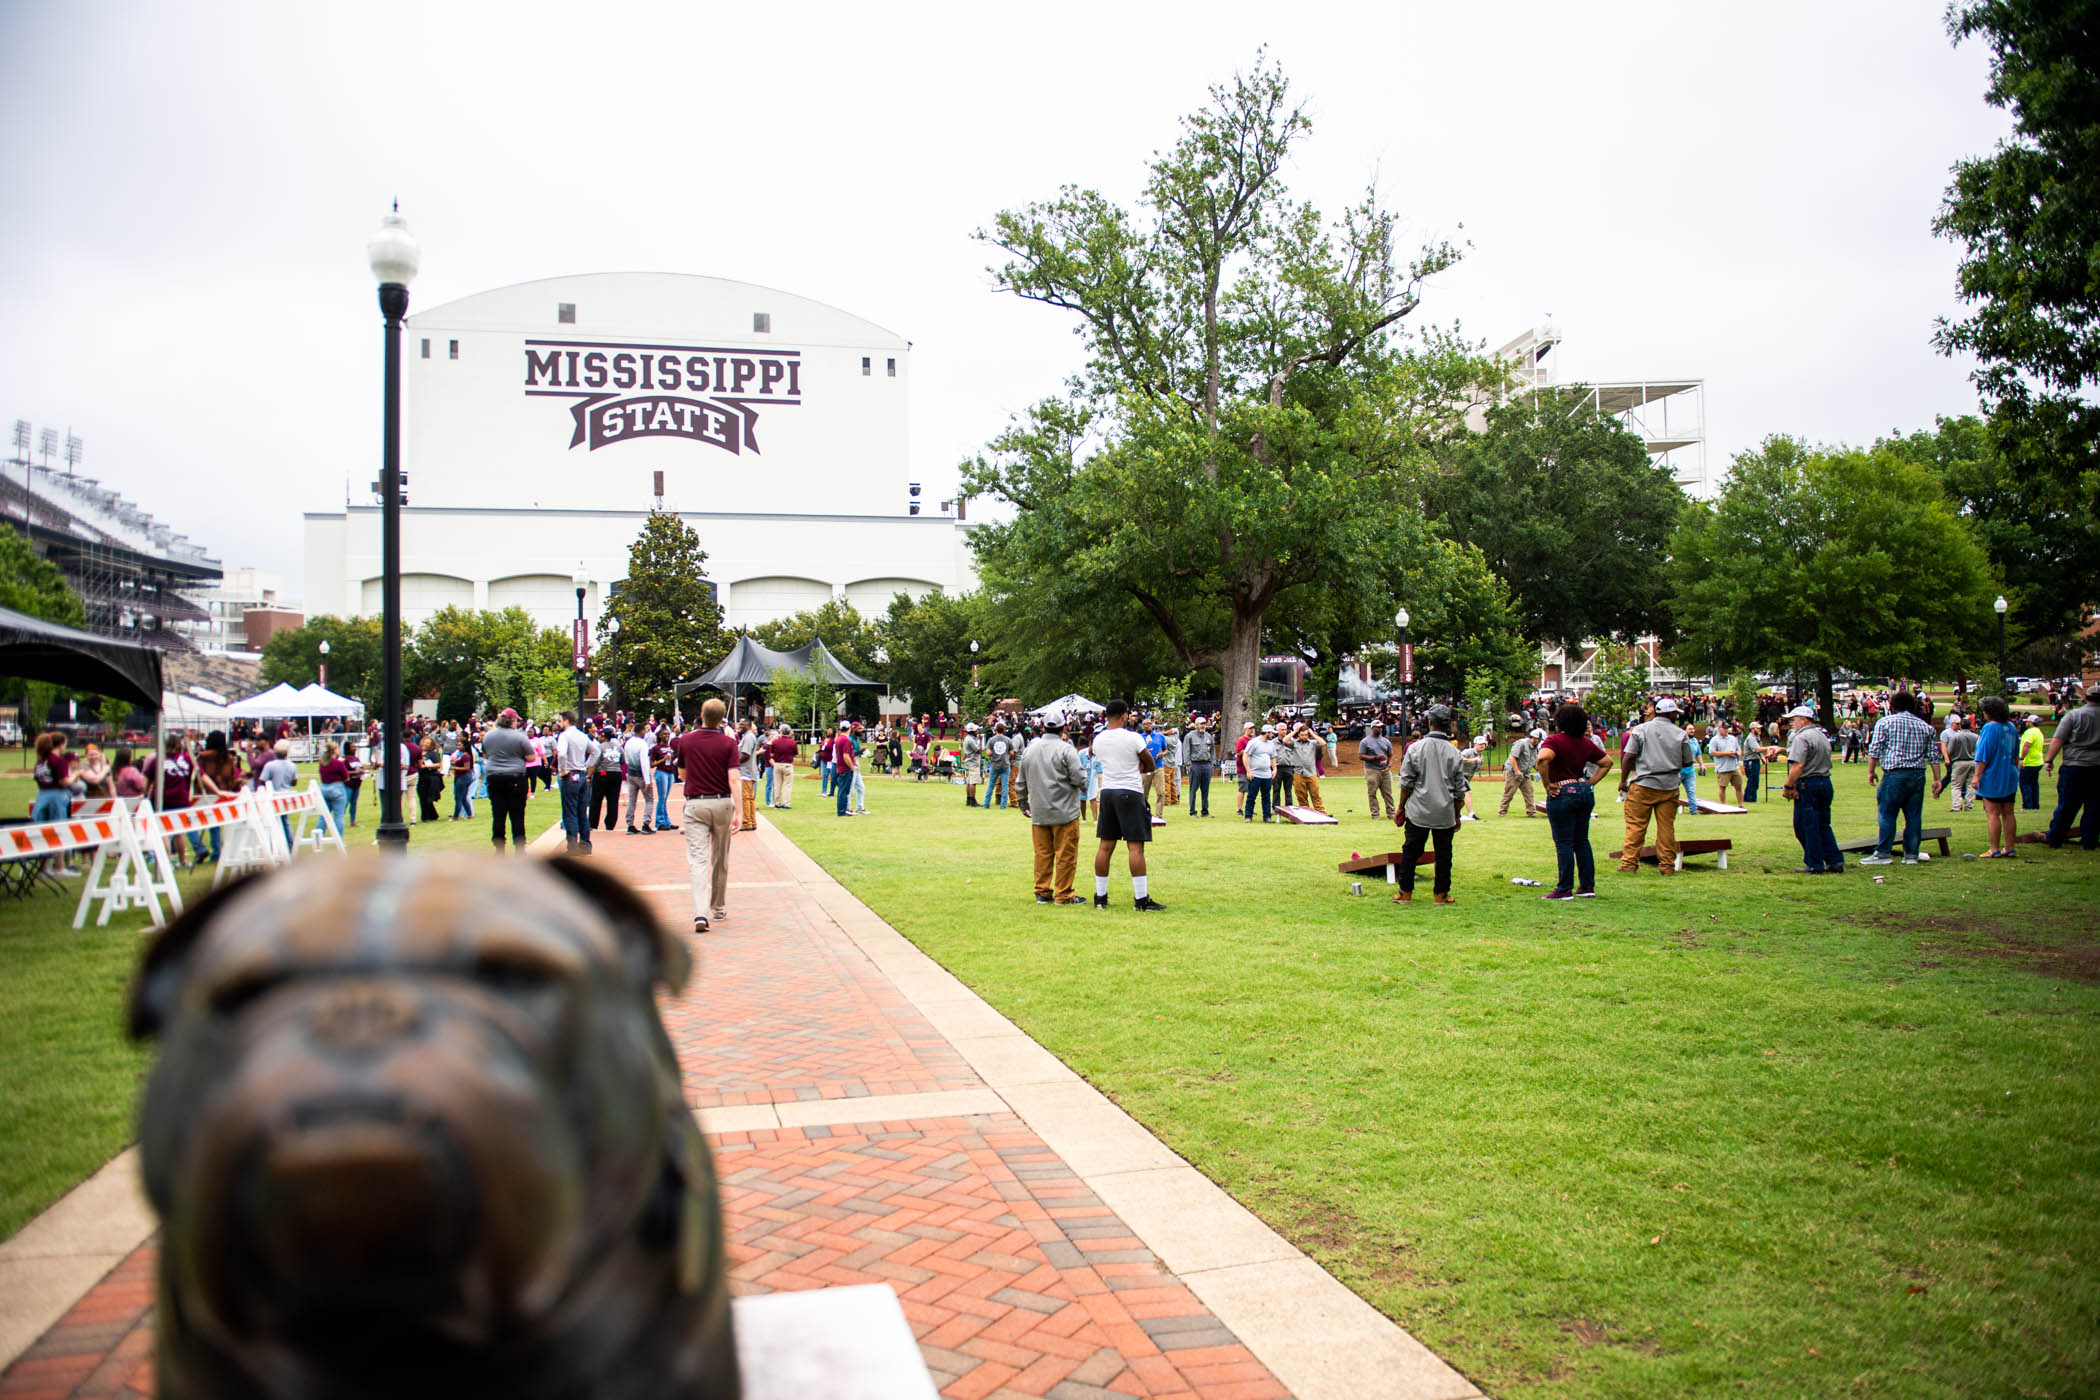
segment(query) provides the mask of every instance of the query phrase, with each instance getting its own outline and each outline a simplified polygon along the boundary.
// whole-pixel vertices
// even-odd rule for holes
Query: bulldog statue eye
[[[228,982],[214,989],[210,998],[210,1007],[214,1016],[229,1019],[237,1017],[256,1002],[283,984],[286,979],[281,973],[252,973]]]
[[[490,990],[505,995],[515,995],[541,991],[563,980],[563,970],[544,962],[514,956],[486,957],[477,960],[474,970],[475,980]]]

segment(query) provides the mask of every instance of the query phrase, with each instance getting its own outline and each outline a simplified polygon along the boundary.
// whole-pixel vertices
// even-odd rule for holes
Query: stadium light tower
[[[409,301],[409,286],[419,269],[420,249],[398,212],[398,201],[366,244],[368,263],[378,285],[378,298],[384,321],[383,454],[380,482],[382,517],[382,572],[383,738],[385,746],[378,845],[405,848],[410,837],[401,812],[402,745],[404,741],[401,677],[400,554],[401,473],[400,468],[400,352],[402,325]]]

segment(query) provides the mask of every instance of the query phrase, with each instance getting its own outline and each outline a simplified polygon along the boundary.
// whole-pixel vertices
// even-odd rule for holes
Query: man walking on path
[[[1185,750],[1189,775],[1188,788],[1188,810],[1191,817],[1199,815],[1198,804],[1200,795],[1202,817],[1209,818],[1208,803],[1209,789],[1215,762],[1215,742],[1205,718],[1199,716],[1192,723]]]
[[[566,848],[570,853],[591,854],[590,828],[586,820],[590,769],[600,756],[600,748],[577,724],[573,712],[564,711],[558,718],[559,733],[555,746],[559,776],[558,783]]]
[[[1619,868],[1622,873],[1637,874],[1651,814],[1655,825],[1659,875],[1673,877],[1678,850],[1674,823],[1682,770],[1691,762],[1690,740],[1675,722],[1676,700],[1666,697],[1655,703],[1655,716],[1629,730],[1623,744],[1624,764],[1618,793],[1624,805],[1625,833]]]
[[[1782,795],[1794,803],[1793,827],[1803,852],[1802,874],[1832,874],[1844,871],[1844,860],[1831,828],[1830,810],[1833,797],[1831,747],[1827,735],[1815,719],[1815,711],[1804,704],[1786,713],[1793,729],[1787,749],[1788,771]]]
[[[1164,907],[1149,897],[1144,846],[1151,838],[1151,819],[1145,796],[1144,776],[1153,762],[1142,737],[1127,727],[1128,704],[1118,698],[1109,702],[1104,711],[1104,729],[1094,737],[1090,750],[1101,765],[1094,906],[1106,909],[1111,858],[1118,841],[1124,843],[1132,880],[1135,908],[1140,912],[1163,911]]]
[[[654,834],[653,818],[654,785],[653,773],[648,754],[649,746],[634,723],[628,723],[621,749],[624,791],[626,798],[626,829],[628,834]],[[638,829],[636,822],[638,804],[644,825]]]
[[[1949,811],[1959,812],[1972,810],[1974,804],[1978,734],[1959,717],[1953,717],[1940,741],[1941,754],[1947,764],[1947,785],[1953,792]]]
[[[1424,716],[1428,729],[1423,738],[1407,747],[1399,771],[1401,814],[1394,820],[1405,829],[1395,903],[1411,903],[1416,880],[1417,862],[1425,846],[1434,840],[1433,902],[1439,906],[1456,903],[1451,896],[1452,844],[1457,827],[1462,784],[1458,752],[1449,740],[1453,717],[1447,706],[1435,705]]]
[[[1533,783],[1537,760],[1537,742],[1528,734],[1520,734],[1505,761],[1503,791],[1497,815],[1505,818],[1512,799],[1521,791],[1525,818],[1532,818],[1537,815]]]
[[[1391,767],[1392,743],[1384,734],[1384,725],[1375,721],[1370,724],[1367,736],[1359,743],[1358,756],[1364,766],[1369,814],[1374,821],[1380,819],[1380,798],[1384,804],[1384,819],[1391,820],[1395,813]]]
[[[1033,854],[1033,880],[1036,903],[1072,905],[1084,903],[1074,892],[1080,816],[1086,788],[1086,771],[1079,756],[1066,739],[1067,720],[1060,716],[1047,724],[1045,733],[1025,748],[1020,766],[1030,795],[1029,812]]]
[[[772,806],[778,809],[790,808],[794,768],[799,748],[789,724],[783,722],[768,748],[772,777]]]
[[[2100,849],[2100,687],[2088,687],[2084,704],[2065,714],[2048,746],[2046,764],[2054,769],[2060,757],[2062,765],[2058,778],[2058,801],[2045,834],[2045,845],[2054,850],[2065,846],[2073,822],[2080,824],[2080,844],[2085,851]]]
[[[1867,746],[1869,784],[1877,784],[1878,841],[1873,853],[1860,859],[1863,866],[1881,866],[1893,863],[1892,849],[1899,814],[1903,821],[1903,864],[1914,865],[1930,858],[1921,853],[1923,807],[1928,765],[1939,756],[1938,737],[1930,725],[1919,716],[1919,700],[1913,692],[1898,691],[1888,699],[1889,712],[1876,723]]]
[[[521,717],[515,709],[507,708],[500,713],[497,725],[488,731],[483,740],[484,779],[490,800],[493,845],[498,855],[504,851],[506,824],[510,830],[513,847],[522,855],[527,845],[524,824],[528,780],[525,773],[531,758],[531,746],[521,727]]]
[[[737,742],[722,728],[726,708],[719,698],[710,698],[703,703],[699,727],[679,737],[672,745],[684,775],[684,808],[681,816],[694,909],[693,929],[697,933],[708,932],[712,922],[725,919],[729,852],[736,821],[731,785],[738,768]]]

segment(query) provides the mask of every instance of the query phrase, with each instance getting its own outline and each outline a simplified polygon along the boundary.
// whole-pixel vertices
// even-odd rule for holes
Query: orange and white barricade
[[[157,926],[166,921],[160,902],[167,899],[172,913],[182,912],[181,896],[165,840],[156,835],[162,814],[155,813],[148,798],[89,799],[112,804],[108,815],[90,820],[110,820],[121,828],[115,839],[98,848],[86,876],[73,927],[82,928],[90,904],[99,904],[96,925],[107,926],[113,914],[143,907]]]
[[[319,782],[315,779],[306,789],[256,793],[261,805],[270,818],[295,819],[286,858],[291,859],[307,848],[317,854],[331,845],[339,853],[348,854],[338,828],[321,792]],[[283,836],[283,827],[280,822],[276,828]]]
[[[110,849],[136,850],[136,834],[128,814],[119,807],[104,812],[50,822],[0,827],[0,853],[9,863],[26,863],[74,854],[94,853],[94,867],[99,872]],[[80,928],[92,896],[92,881],[84,891],[73,927]]]
[[[214,887],[242,875],[279,866],[289,861],[290,855],[282,825],[267,809],[267,794],[244,788],[229,803],[236,809],[232,819],[225,823],[225,834],[214,880]]]

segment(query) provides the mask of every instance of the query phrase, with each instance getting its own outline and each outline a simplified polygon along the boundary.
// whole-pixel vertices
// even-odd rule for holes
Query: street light
[[[1409,707],[1412,668],[1409,636],[1410,612],[1403,606],[1397,610],[1394,619],[1400,637],[1399,666],[1401,689],[1401,721],[1404,726],[1410,719]]]
[[[580,723],[583,714],[585,691],[585,673],[587,661],[587,625],[585,619],[585,596],[589,580],[584,563],[579,561],[572,577],[577,601],[577,610],[572,649],[572,657],[577,676],[577,715]]]
[[[331,650],[330,642],[324,638],[319,642],[318,649],[321,659],[318,666],[318,683],[324,690],[327,686],[327,663],[326,659]]]
[[[2001,695],[2009,692],[2006,674],[2005,619],[2009,606],[2008,601],[2003,594],[1996,596],[1993,607],[1997,620],[1997,661]]]
[[[410,835],[401,813],[401,748],[404,741],[401,680],[400,553],[400,352],[402,324],[409,303],[409,285],[419,269],[420,251],[396,205],[367,243],[368,264],[378,284],[378,298],[384,321],[383,458],[380,480],[382,515],[382,618],[384,759],[378,844],[406,848]]]
[[[619,619],[616,615],[608,619],[606,626],[611,666],[611,681],[608,692],[607,706],[613,710],[616,720],[618,715],[618,665],[617,638],[622,626]]]
[[[972,655],[972,671],[971,684],[973,691],[978,688],[978,663],[976,658],[980,648],[979,642],[974,639],[970,643],[970,651]]]

